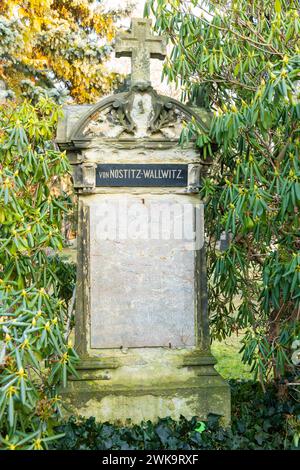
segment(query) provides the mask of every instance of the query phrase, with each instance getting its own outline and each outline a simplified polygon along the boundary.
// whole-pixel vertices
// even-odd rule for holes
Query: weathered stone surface
[[[110,138],[113,146],[114,139],[130,139],[132,144],[132,138],[150,138],[154,141],[160,141],[162,145],[168,145],[168,141],[178,141],[182,130],[182,126],[192,118],[197,119],[204,130],[209,128],[212,115],[202,108],[187,108],[177,101],[169,97],[160,95],[151,87],[137,88],[125,93],[116,94],[101,101],[95,105],[69,105],[64,107],[64,118],[58,124],[56,141],[62,147],[67,144],[71,145],[73,140],[88,140],[98,138],[98,143]]]
[[[106,372],[102,368],[97,374],[87,370],[79,379],[70,381],[67,392],[61,391],[69,413],[85,416],[95,416],[97,420],[125,424],[130,419],[131,423],[139,423],[143,420],[150,420],[154,422],[159,418],[170,416],[174,419],[179,419],[181,414],[188,418],[196,416],[200,419],[205,419],[210,412],[222,415],[224,424],[228,425],[230,421],[230,388],[213,368],[214,360],[211,356],[204,356],[201,362],[201,352],[198,351],[198,361],[188,367],[183,366],[189,354],[185,349],[170,350],[166,348],[141,348],[139,349],[129,349],[126,354],[120,351],[114,350],[114,355],[123,361],[123,366]]]
[[[103,106],[95,105],[80,123],[79,129],[74,131],[72,138],[79,139],[103,138],[108,139],[128,138],[133,139],[150,138],[156,140],[162,139],[178,140],[182,131],[182,127],[191,117],[190,112],[195,120],[197,114],[184,107],[178,102],[168,97],[158,95],[154,89],[150,86],[137,86],[125,93],[118,94],[103,100]],[[200,117],[203,129],[207,129],[209,121],[207,113],[203,112]],[[75,113],[72,114],[68,111],[70,115],[65,125],[67,127],[67,122],[74,118]]]
[[[193,201],[171,196],[155,198],[148,195],[141,197],[126,197],[121,201],[118,196],[99,196],[93,198],[90,208],[90,246],[91,318],[91,348],[141,347],[150,346],[181,347],[195,345],[194,263],[195,255],[191,247],[195,215]],[[128,239],[119,239],[119,230],[122,224],[127,224]],[[116,229],[111,240],[104,240],[107,225]],[[140,225],[135,222],[137,217],[144,222]],[[102,214],[104,206],[109,213]]]
[[[151,33],[151,19],[132,18],[131,33],[118,34],[116,38],[116,44],[115,48],[116,52],[116,57],[131,57],[132,68],[131,71],[131,79],[132,85],[139,83],[150,83],[150,58],[155,58],[163,60],[166,55],[166,39],[161,36],[153,36]]]
[[[58,123],[57,128],[56,141],[58,144],[63,143],[69,142],[70,138],[73,128],[80,118],[84,116],[94,105],[69,105],[64,107],[64,114],[63,119],[59,120]]]
[[[66,409],[69,413],[87,417],[94,416],[98,421],[115,423],[124,425],[128,423],[139,424],[143,421],[150,420],[154,423],[160,418],[170,417],[176,420],[183,416],[187,419],[197,416],[199,420],[206,419],[209,413],[218,414],[223,417],[222,422],[225,426],[229,426],[231,413],[230,404],[230,388],[219,377],[215,385],[210,377],[200,377],[194,387],[180,388],[175,382],[172,388],[165,384],[163,389],[139,390],[136,385],[131,389],[105,392],[101,386],[100,381],[91,383],[87,381],[69,385],[68,393],[65,399]]]

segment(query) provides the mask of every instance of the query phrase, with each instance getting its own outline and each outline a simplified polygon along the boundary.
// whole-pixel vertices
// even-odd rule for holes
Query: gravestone
[[[150,57],[163,59],[165,55],[165,43],[162,37],[152,35],[149,20],[133,18],[131,32],[120,35],[116,42],[116,55],[132,57],[131,89],[127,92],[116,94],[102,100],[95,105],[65,106],[64,117],[58,127],[57,142],[61,149],[66,150],[72,166],[74,188],[78,196],[78,224],[75,347],[81,359],[78,369],[79,377],[69,377],[68,388],[62,392],[71,412],[113,422],[124,422],[129,419],[134,422],[168,416],[178,419],[180,415],[203,418],[209,413],[222,414],[226,423],[230,421],[230,396],[229,387],[214,368],[216,362],[210,351],[208,320],[203,204],[199,197],[200,180],[207,166],[193,140],[182,148],[180,138],[183,127],[192,119],[197,120],[205,130],[209,124],[209,114],[204,112],[197,113],[170,97],[158,95],[150,84]]]

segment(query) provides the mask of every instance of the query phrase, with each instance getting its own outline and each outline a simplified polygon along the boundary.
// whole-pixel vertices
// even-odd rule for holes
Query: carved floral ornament
[[[99,103],[80,123],[73,135],[73,139],[91,139],[100,137],[114,139],[123,138],[121,139],[144,138],[174,140],[178,140],[182,131],[183,125],[191,119],[193,113],[180,103],[173,99],[165,96],[158,95],[154,89],[150,86],[141,86],[133,86],[129,92],[117,94]],[[199,119],[196,115],[194,119]]]

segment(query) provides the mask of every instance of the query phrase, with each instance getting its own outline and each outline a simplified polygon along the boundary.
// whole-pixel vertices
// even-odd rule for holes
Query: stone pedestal
[[[230,391],[228,386],[214,368],[215,360],[210,354],[194,350],[190,353],[183,349],[169,350],[165,348],[141,348],[124,351],[111,351],[111,356],[103,355],[97,358],[83,360],[78,370],[80,379],[70,379],[67,390],[61,391],[69,413],[85,416],[95,416],[97,420],[124,424],[129,422],[138,424],[143,420],[150,420],[154,422],[159,418],[170,416],[174,419],[179,419],[181,415],[191,419],[194,415],[203,420],[210,413],[222,414],[225,425],[230,422]]]

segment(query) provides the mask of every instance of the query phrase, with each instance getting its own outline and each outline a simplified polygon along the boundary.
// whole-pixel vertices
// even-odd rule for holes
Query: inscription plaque
[[[163,198],[143,194],[143,198],[130,196],[126,203],[128,209],[127,222],[129,227],[135,225],[137,212],[144,211],[151,215],[146,223],[151,234],[157,231],[165,236],[158,239],[131,238],[123,239],[109,237],[105,239],[100,234],[104,219],[103,214],[99,208],[99,200],[90,205],[90,242],[91,346],[93,348],[150,347],[186,347],[195,345],[194,322],[194,263],[195,253],[185,247],[184,243],[172,235],[177,226],[183,226],[184,219],[189,226],[193,226],[195,214],[191,199],[182,201],[179,197],[167,195]],[[117,216],[120,202],[116,195],[106,196],[100,198],[110,204],[110,210],[104,217],[117,222],[117,229],[122,220]],[[165,225],[165,219],[156,213],[158,202],[164,206],[166,211],[170,208],[170,224]],[[175,204],[179,209],[181,204],[188,205],[191,210],[171,211]],[[151,206],[156,209],[151,211]]]
[[[96,170],[96,187],[106,186],[118,186],[133,187],[137,186],[144,187],[171,187],[178,186],[182,187],[187,186],[188,165],[182,164],[98,164]]]

